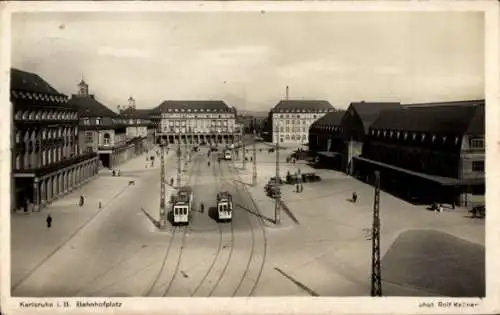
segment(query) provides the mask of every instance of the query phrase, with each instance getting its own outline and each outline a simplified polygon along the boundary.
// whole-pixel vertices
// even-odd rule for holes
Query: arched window
[[[35,112],[29,112],[29,118],[27,119],[31,120],[34,120],[35,118]]]
[[[25,111],[22,115],[22,119],[24,120],[27,120],[29,117],[29,111]]]
[[[42,119],[41,118],[41,112],[39,111],[37,111],[35,115],[35,119],[38,120]]]
[[[16,133],[16,140],[15,138],[16,143],[20,143],[21,141],[21,132],[19,131],[17,132]]]
[[[45,111],[43,111],[41,115],[41,119],[45,120],[46,118],[47,120],[47,112]]]
[[[45,128],[42,132],[42,139],[46,139],[47,135],[47,132]]]
[[[22,116],[23,112],[21,111],[17,111],[15,115],[15,119],[18,120],[22,118]]]
[[[25,142],[29,141],[30,137],[30,135],[29,131],[26,131],[24,135],[24,142]]]
[[[105,133],[103,137],[104,145],[110,145],[110,135],[109,133]]]

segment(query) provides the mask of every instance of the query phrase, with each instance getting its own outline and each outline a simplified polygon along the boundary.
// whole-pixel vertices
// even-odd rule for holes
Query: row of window
[[[315,118],[311,119],[287,119],[279,120],[275,119],[273,122],[273,125],[282,124],[280,125],[287,124],[293,124],[298,125],[302,124],[303,125],[312,124],[315,120]]]
[[[194,120],[169,120],[167,125],[174,126],[179,126],[179,125],[183,126],[187,125],[196,126],[217,126],[224,125],[222,126],[230,125],[234,125],[234,121],[220,120],[213,120],[209,121],[205,120],[206,121]]]
[[[484,172],[485,170],[485,165],[484,161],[472,161],[472,171],[477,172]]]
[[[175,109],[169,108],[168,107],[167,112],[233,112],[229,109],[209,109],[211,108],[203,109],[204,108],[198,109],[181,109],[173,108]]]
[[[309,130],[305,127],[280,127],[279,130],[279,132],[306,132]],[[274,132],[276,132],[278,131],[276,127],[274,130]]]
[[[48,139],[57,139],[62,137],[66,138],[67,141],[72,142],[79,132],[76,128],[73,135],[71,129],[65,129],[59,128],[61,129],[43,129],[41,133],[34,131],[31,132],[27,131],[24,133],[24,137],[22,136],[23,132],[17,130],[15,139],[16,143],[21,143],[22,138],[24,142],[31,141],[36,141],[38,137],[43,140]]]
[[[285,135],[280,137],[280,142],[284,142],[284,140],[289,141],[305,141],[307,140],[307,136],[305,135],[295,135],[291,134],[293,135]]]
[[[235,115],[233,114],[203,114],[205,115],[197,114],[166,114],[164,113],[160,116],[164,119],[177,119],[181,118],[182,119],[212,119],[216,118],[221,119],[235,119]]]
[[[52,102],[63,103],[67,102],[67,97],[63,95],[49,95],[40,93],[19,91],[12,90],[11,93],[13,97],[18,98],[18,97],[22,99],[28,99],[33,100],[31,99],[39,100],[48,101]]]
[[[453,137],[430,135],[430,136],[424,133],[410,132],[405,131],[383,130],[377,130],[371,129],[369,132],[371,135],[379,137],[386,137],[399,139],[402,137],[405,141],[409,138],[413,140],[425,141],[426,139],[430,139],[433,143],[437,140],[441,140],[443,144],[447,141],[453,141],[456,145],[460,140],[460,136]],[[470,140],[470,147],[474,149],[484,149],[485,147],[484,138],[476,138]]]
[[[65,158],[69,158],[73,156],[75,152],[78,152],[78,145],[67,145],[67,146],[44,150],[38,153],[34,152],[31,153],[27,152],[22,155],[17,153],[13,165],[14,170],[27,169],[41,167],[55,163],[59,162]]]
[[[21,110],[16,112],[15,116],[15,120],[53,120],[74,120],[78,119],[77,113],[73,112],[53,111],[29,111],[31,110],[23,111]]]
[[[180,133],[178,132],[185,133],[232,133],[234,129],[230,128],[190,128],[192,127],[184,128],[180,128],[168,127],[164,126],[162,130],[164,131],[162,132],[171,132]]]

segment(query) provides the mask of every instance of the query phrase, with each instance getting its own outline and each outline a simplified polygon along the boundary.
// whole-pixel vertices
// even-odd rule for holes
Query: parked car
[[[303,174],[302,175],[302,181],[305,182],[316,182],[321,181],[321,177],[317,175],[314,173],[305,173]]]
[[[485,216],[485,205],[480,205],[472,208],[473,209],[468,212],[472,213],[473,218],[474,217],[484,218]]]

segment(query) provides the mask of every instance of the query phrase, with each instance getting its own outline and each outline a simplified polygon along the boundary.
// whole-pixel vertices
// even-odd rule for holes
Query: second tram
[[[221,221],[230,221],[232,220],[233,208],[233,204],[232,197],[230,193],[226,191],[222,192],[217,193],[217,208],[218,220]]]
[[[191,216],[192,205],[193,197],[193,193],[191,187],[187,186],[180,188],[177,194],[172,199],[173,224],[188,224]]]

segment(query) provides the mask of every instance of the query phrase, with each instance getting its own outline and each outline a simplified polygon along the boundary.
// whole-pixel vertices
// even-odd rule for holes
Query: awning
[[[319,155],[321,155],[326,157],[330,157],[332,158],[340,155],[342,154],[338,152],[324,151],[320,151],[316,153]]]
[[[462,180],[457,178],[445,177],[418,172],[399,167],[381,162],[357,156],[352,158],[368,163],[391,169],[397,171],[438,183],[444,186],[458,186],[475,185],[479,185],[484,184],[484,179],[479,178]]]

